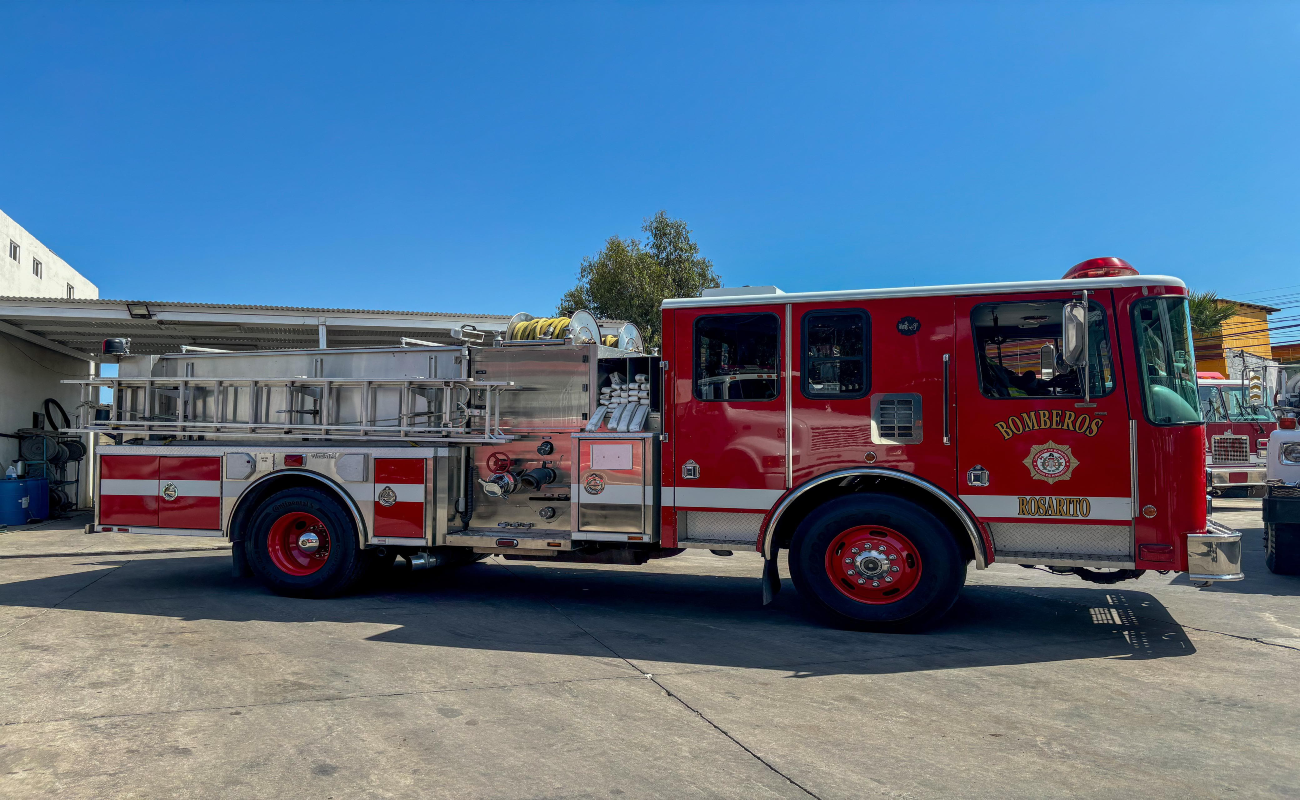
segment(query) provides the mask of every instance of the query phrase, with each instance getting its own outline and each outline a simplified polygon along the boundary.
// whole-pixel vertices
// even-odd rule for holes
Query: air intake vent
[[[885,394],[873,396],[872,423],[872,438],[876,443],[918,443],[922,441],[922,410],[921,395],[912,393],[903,394]]]

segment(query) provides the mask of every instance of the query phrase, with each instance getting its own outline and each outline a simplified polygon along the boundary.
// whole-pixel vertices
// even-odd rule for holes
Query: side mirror
[[[1050,380],[1055,376],[1057,356],[1055,345],[1050,344],[1045,344],[1040,349],[1040,360],[1039,375],[1042,380]]]
[[[1062,345],[1061,360],[1071,366],[1077,366],[1085,362],[1086,356],[1085,350],[1087,326],[1087,317],[1086,308],[1082,302],[1073,301],[1063,305],[1062,322]]]

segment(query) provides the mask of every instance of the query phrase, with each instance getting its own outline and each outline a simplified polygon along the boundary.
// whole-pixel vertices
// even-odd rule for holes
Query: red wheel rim
[[[836,536],[828,549],[826,557],[826,571],[833,585],[844,595],[858,602],[869,604],[888,604],[897,602],[910,594],[918,584],[922,569],[921,558],[913,543],[904,535],[890,528],[876,525],[864,525],[851,528]]]
[[[308,576],[320,570],[329,559],[330,537],[325,525],[313,515],[303,512],[290,512],[282,516],[273,523],[267,539],[268,553],[275,566],[285,573],[295,576]],[[315,539],[313,550],[313,535]]]

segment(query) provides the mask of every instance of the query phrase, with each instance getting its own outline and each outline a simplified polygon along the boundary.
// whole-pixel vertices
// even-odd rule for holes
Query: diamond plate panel
[[[683,511],[679,515],[684,533],[681,538],[687,540],[728,541],[754,544],[757,540],[764,515],[760,513],[746,513]]]
[[[1028,552],[1067,555],[1102,556],[1132,558],[1132,534],[1130,525],[1096,525],[1033,523],[987,523],[994,542],[995,554]]]

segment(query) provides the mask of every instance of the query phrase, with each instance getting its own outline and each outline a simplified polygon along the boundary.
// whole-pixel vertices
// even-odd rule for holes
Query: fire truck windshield
[[[1201,409],[1195,377],[1196,370],[1187,303],[1184,297],[1152,298],[1139,299],[1133,306],[1134,333],[1137,344],[1144,410],[1148,420],[1157,425],[1191,424],[1202,422]]]
[[[1241,386],[1201,385],[1199,389],[1201,412],[1206,422],[1274,422],[1275,418],[1271,410],[1262,404],[1249,402],[1247,389]]]
[[[1030,302],[992,303],[976,306],[972,312],[972,326],[980,366],[981,388],[986,397],[996,398],[1039,397],[1082,397],[1080,367],[1068,365],[1060,357],[1064,299]],[[1104,396],[1114,389],[1114,375],[1105,312],[1100,304],[1092,302],[1089,311],[1089,343],[1088,371],[1091,397]]]

